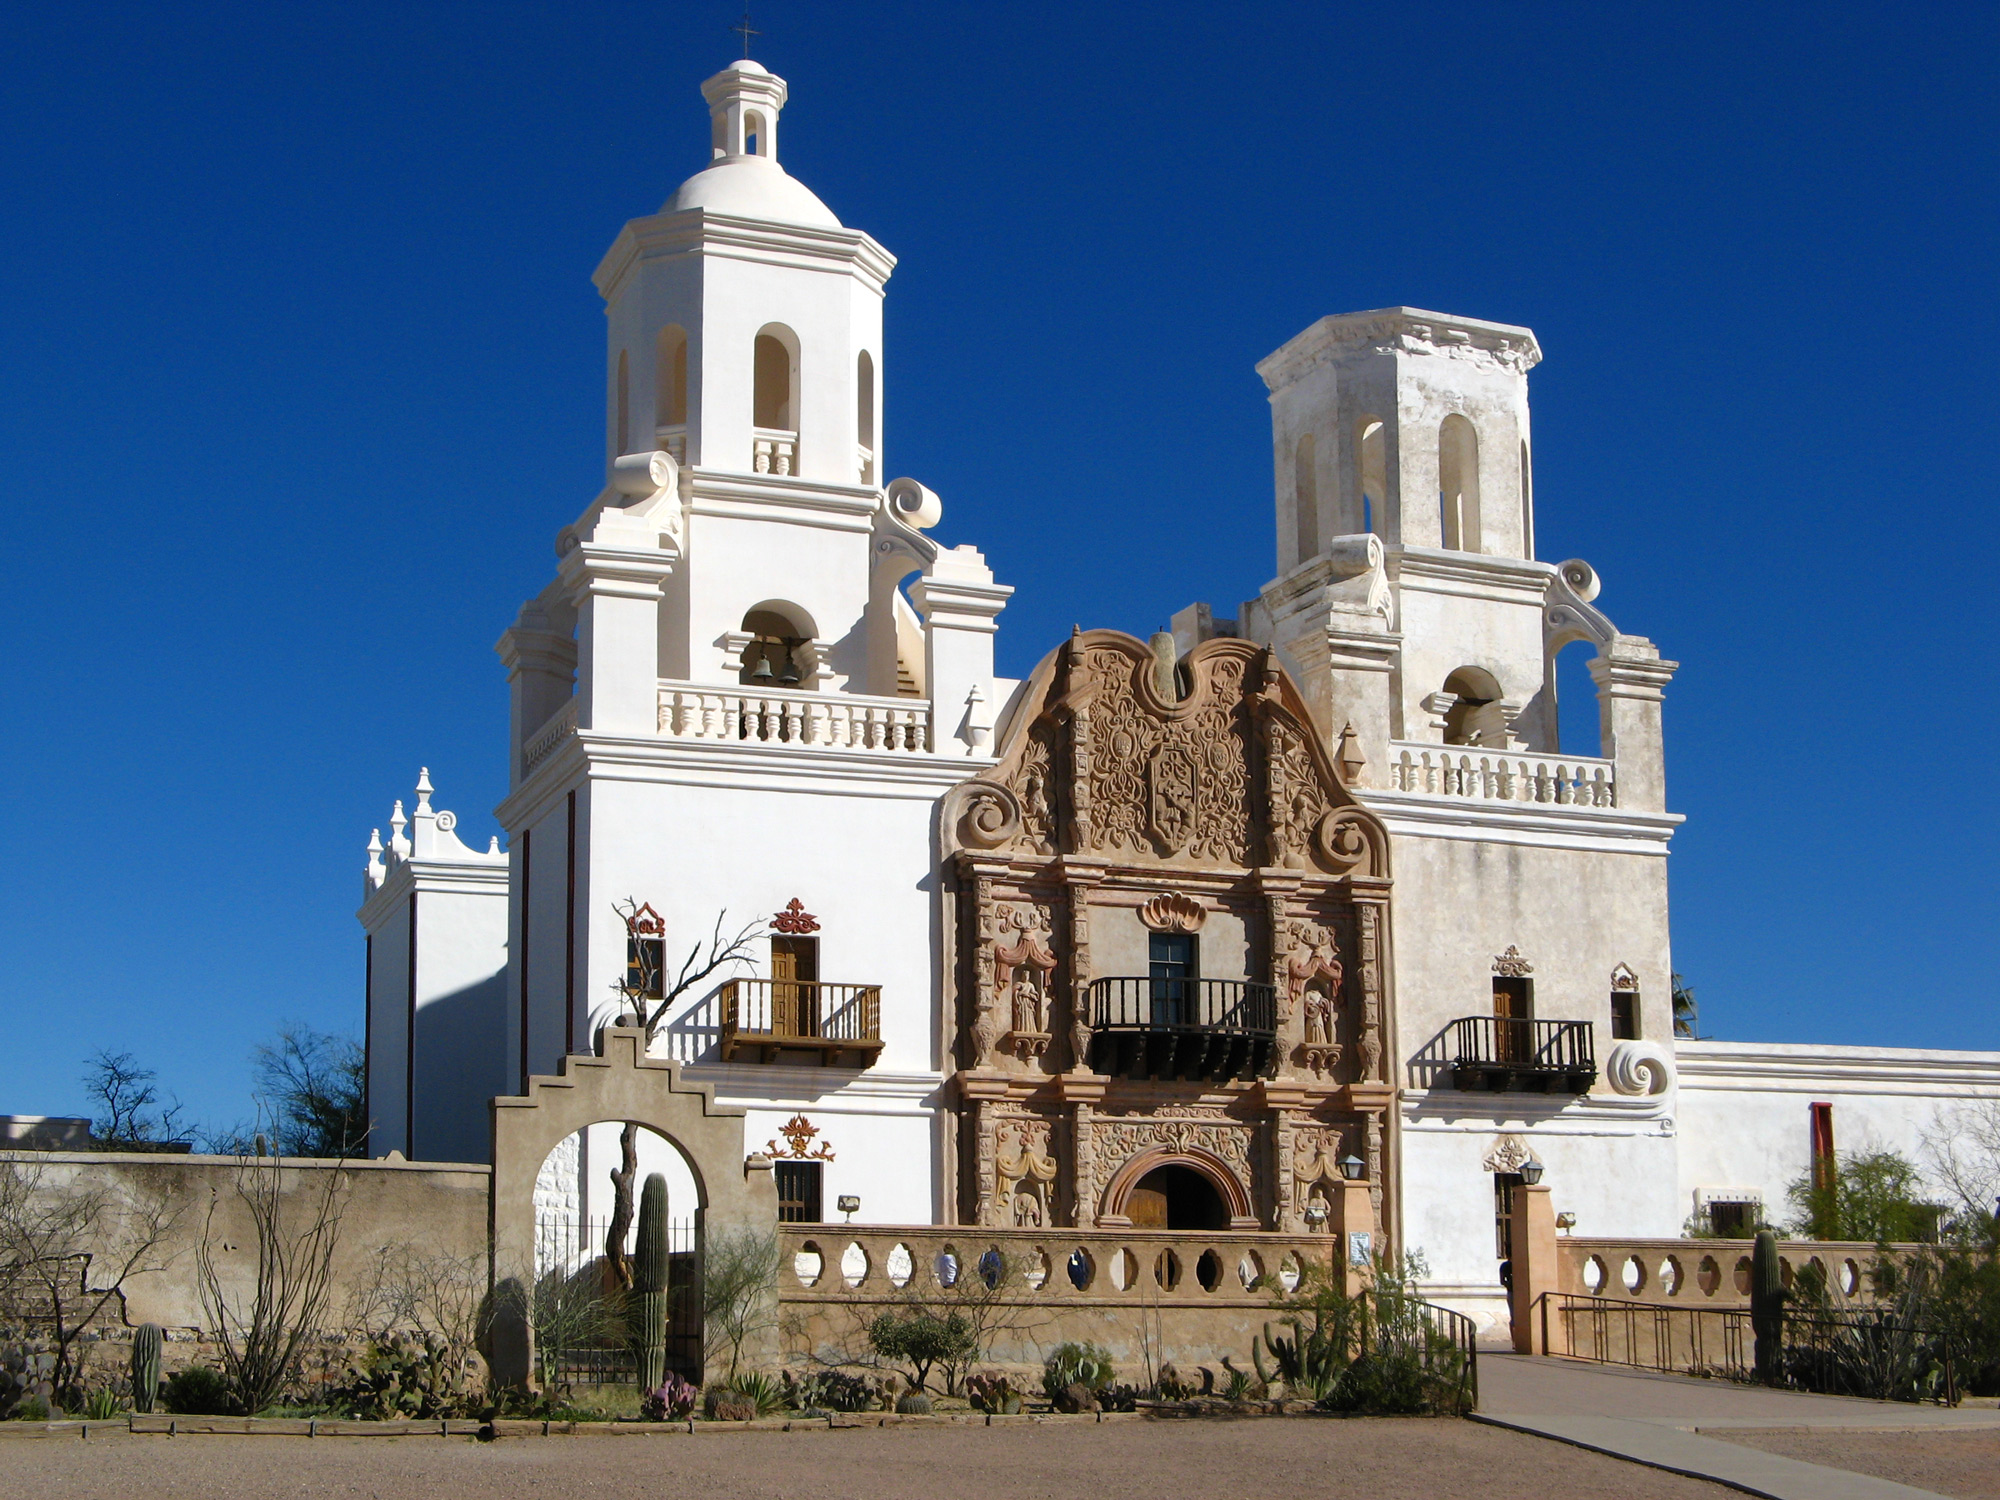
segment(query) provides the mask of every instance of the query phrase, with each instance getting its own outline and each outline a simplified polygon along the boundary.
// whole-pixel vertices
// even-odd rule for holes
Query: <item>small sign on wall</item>
[[[1348,1248],[1348,1266],[1355,1268],[1366,1268],[1372,1264],[1372,1233],[1368,1231],[1354,1231],[1347,1234]]]

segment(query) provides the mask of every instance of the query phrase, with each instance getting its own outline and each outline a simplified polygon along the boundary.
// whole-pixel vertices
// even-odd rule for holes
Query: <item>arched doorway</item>
[[[1135,1229],[1222,1231],[1229,1227],[1229,1212],[1213,1183],[1202,1173],[1187,1165],[1158,1166],[1139,1180],[1127,1194],[1126,1213]]]
[[[1230,1163],[1201,1147],[1189,1144],[1178,1149],[1166,1145],[1142,1151],[1129,1159],[1112,1174],[1100,1200],[1098,1224],[1108,1229],[1143,1228],[1208,1232],[1260,1228],[1246,1185]]]
[[[542,1161],[534,1187],[534,1276],[530,1306],[537,1361],[536,1376],[544,1389],[629,1384],[636,1376],[626,1319],[625,1295],[638,1245],[637,1204],[649,1176],[660,1175],[667,1189],[668,1300],[666,1369],[699,1383],[704,1365],[700,1278],[703,1214],[702,1188],[689,1160],[670,1137],[643,1125],[612,1120],[591,1123],[559,1141]],[[621,1175],[626,1182],[623,1212],[619,1208]]]

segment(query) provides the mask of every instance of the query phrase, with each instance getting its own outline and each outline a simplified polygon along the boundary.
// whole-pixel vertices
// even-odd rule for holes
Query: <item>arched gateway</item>
[[[518,1313],[536,1273],[535,1185],[542,1164],[560,1142],[588,1126],[607,1121],[635,1122],[665,1137],[684,1155],[694,1176],[704,1237],[742,1229],[768,1234],[779,1211],[769,1158],[745,1152],[744,1111],[715,1105],[712,1088],[683,1081],[677,1061],[646,1057],[643,1034],[635,1028],[605,1028],[601,1056],[565,1056],[558,1076],[533,1076],[524,1095],[492,1100],[491,1284],[498,1314],[490,1353],[496,1380],[509,1385],[526,1384],[532,1367],[532,1341],[527,1319]]]

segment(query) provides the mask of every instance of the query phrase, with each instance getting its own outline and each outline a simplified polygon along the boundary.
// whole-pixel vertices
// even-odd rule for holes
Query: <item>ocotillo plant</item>
[[[631,1336],[637,1366],[638,1386],[643,1392],[658,1388],[664,1379],[669,1265],[666,1182],[662,1174],[654,1173],[646,1177],[641,1196],[633,1270],[633,1297],[635,1316]]]
[[[164,1331],[160,1325],[146,1322],[138,1327],[133,1338],[130,1361],[130,1385],[134,1411],[140,1413],[152,1413],[161,1381],[162,1358]]]
[[[1776,1384],[1783,1328],[1783,1302],[1785,1297],[1776,1237],[1772,1231],[1763,1230],[1755,1236],[1751,1268],[1751,1320],[1754,1337],[1754,1356],[1757,1379],[1767,1384]]]

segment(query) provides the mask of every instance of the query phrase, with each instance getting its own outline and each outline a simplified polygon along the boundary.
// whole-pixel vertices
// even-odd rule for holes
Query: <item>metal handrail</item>
[[[1149,1029],[1182,1028],[1245,1033],[1274,1032],[1276,1027],[1275,987],[1251,981],[1113,976],[1096,979],[1090,986],[1092,1025],[1095,1029],[1137,1027]]]

